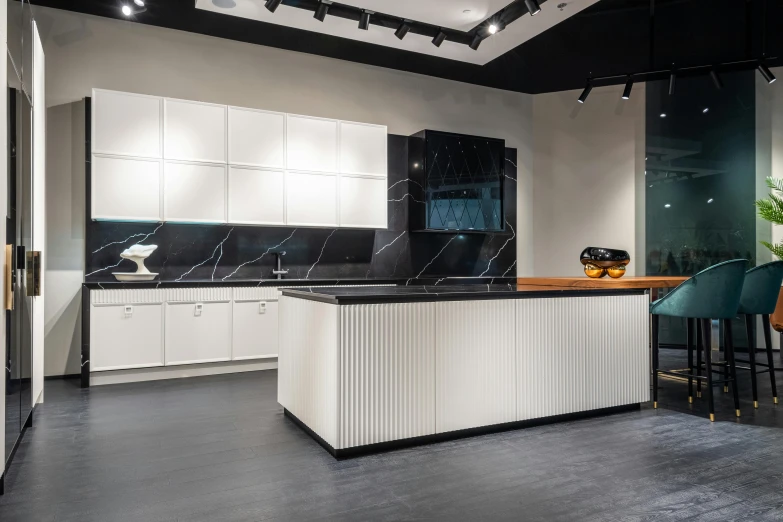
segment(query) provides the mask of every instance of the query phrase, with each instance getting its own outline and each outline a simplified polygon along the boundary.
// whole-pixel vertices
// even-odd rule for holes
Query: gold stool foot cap
[[[703,397],[702,396],[702,395],[701,391],[697,391],[696,397],[699,398]]]
[[[774,397],[773,402],[774,400],[774,404],[778,404],[778,398],[776,397]]]
[[[693,402],[693,397],[691,396],[688,397],[688,401],[691,405]]]
[[[658,404],[657,401],[653,403],[654,410],[655,409],[659,408],[658,407]]]
[[[715,421],[715,417],[714,414],[711,413],[709,416],[711,422],[714,422]]]
[[[756,408],[757,410],[758,406],[758,401],[754,401],[754,408]]]
[[[725,393],[728,393],[729,389],[728,386],[724,386],[723,388],[723,392]]]
[[[736,412],[736,417],[740,417],[741,416],[740,411],[738,408],[735,412]]]

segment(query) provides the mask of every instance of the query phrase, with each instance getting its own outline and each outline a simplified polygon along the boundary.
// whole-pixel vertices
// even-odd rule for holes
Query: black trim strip
[[[4,495],[4,485],[5,477],[10,466],[22,440],[28,428],[31,428],[33,424],[33,415],[35,410],[35,406],[30,411],[22,427],[22,429],[4,464],[5,468],[0,473],[0,496]]]
[[[307,433],[336,459],[351,458],[369,454],[385,452],[405,448],[448,441],[452,440],[521,429],[556,423],[640,410],[640,403],[632,404],[559,415],[537,419],[518,421],[453,431],[355,447],[343,449],[335,449],[297,417],[284,407],[284,415]]]

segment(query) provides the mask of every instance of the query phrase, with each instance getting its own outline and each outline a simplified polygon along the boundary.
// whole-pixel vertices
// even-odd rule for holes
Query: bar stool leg
[[[723,387],[723,392],[728,394],[729,390],[729,385],[728,383],[730,376],[729,359],[730,361],[728,350],[726,343],[726,331],[724,327],[724,337],[723,360],[723,378],[724,382]]]
[[[753,400],[754,408],[758,408],[758,396],[756,368],[755,336],[753,334],[753,321],[756,316],[749,314],[745,315],[746,330],[748,342],[748,347],[750,368]]]
[[[734,348],[733,343],[731,319],[724,319],[724,338],[726,361],[729,368],[733,394],[736,416],[740,418],[740,407],[738,386]]]
[[[687,348],[688,354],[688,402],[693,404],[693,380],[692,376],[694,371],[693,358],[693,319],[687,317],[686,322]]]
[[[764,331],[765,343],[769,369],[771,387],[772,391],[774,404],[778,404],[778,398],[776,386],[776,380],[773,356],[772,352],[770,316],[766,314],[762,316],[762,323]]]
[[[705,358],[707,383],[706,384],[710,422],[714,422],[715,418],[714,411],[713,384],[710,345],[710,333],[711,325],[709,319],[701,319],[702,338]]]
[[[696,373],[697,377],[701,377],[702,361],[702,350],[703,344],[702,335],[701,320],[694,320],[696,332],[696,356],[697,360],[696,365]],[[701,398],[702,394],[702,384],[701,379],[697,379],[696,384],[696,394],[697,398]]]
[[[653,407],[657,409],[658,405],[658,379],[659,357],[659,315],[652,315],[652,348],[653,352],[652,356],[653,392]]]

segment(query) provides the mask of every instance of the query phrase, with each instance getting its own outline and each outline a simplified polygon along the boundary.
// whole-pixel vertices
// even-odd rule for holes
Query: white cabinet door
[[[91,174],[92,219],[107,219],[141,221],[161,221],[160,198],[160,184],[161,166],[159,160],[111,157],[93,155]]]
[[[337,176],[297,172],[288,172],[286,176],[286,200],[287,226],[312,226],[333,227],[337,226]]]
[[[285,114],[233,107],[228,107],[228,114],[229,128],[228,132],[229,164],[240,165],[280,169],[285,169]]]
[[[95,89],[93,93],[92,106],[92,145],[94,153],[99,153],[152,158],[160,158],[162,146],[162,99],[158,97]]]
[[[227,158],[226,151],[226,106],[196,102],[166,99],[165,103],[164,126],[164,149],[165,159],[169,159],[199,162],[210,162],[225,163]]]
[[[340,121],[340,173],[387,176],[387,130],[386,126],[347,122]]]
[[[276,357],[278,353],[278,303],[273,301],[237,301],[233,302],[232,360],[238,360]]]
[[[166,307],[165,338],[165,365],[175,365],[227,361],[231,359],[231,302],[205,302],[201,303],[183,302],[167,302]]]
[[[294,115],[288,114],[287,119],[287,169],[320,172],[337,172],[338,134],[338,121],[334,120]]]
[[[232,223],[281,225],[285,224],[285,175],[283,171],[253,169],[229,166],[229,181],[228,220]]]
[[[358,177],[341,176],[340,181],[339,205],[340,217],[340,226],[346,227],[387,229],[387,195],[388,191],[386,179],[377,179]]]
[[[91,306],[90,317],[90,371],[99,371],[164,366],[163,345],[163,304],[152,304]]]
[[[226,221],[225,208],[225,183],[226,167],[221,165],[207,165],[176,163],[166,161],[164,168],[164,217],[166,221],[219,223]]]

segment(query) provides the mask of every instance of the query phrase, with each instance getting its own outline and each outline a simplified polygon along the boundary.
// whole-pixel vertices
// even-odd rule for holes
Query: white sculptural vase
[[[121,253],[120,256],[124,259],[128,259],[137,264],[137,271],[134,273],[127,272],[121,273],[112,273],[118,281],[147,281],[152,280],[159,274],[150,272],[144,264],[144,260],[150,256],[157,248],[157,245],[142,245],[138,244],[132,246]]]

